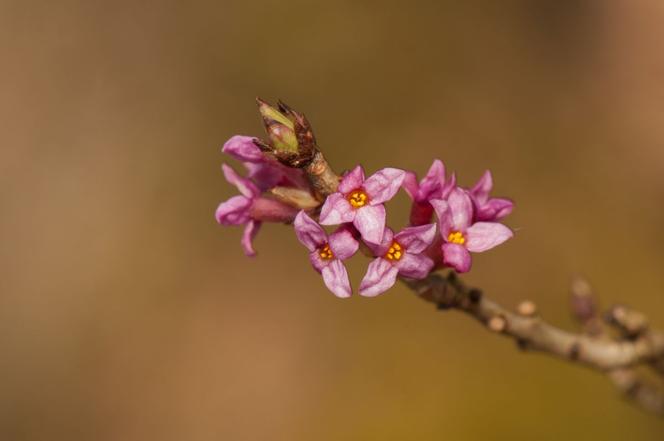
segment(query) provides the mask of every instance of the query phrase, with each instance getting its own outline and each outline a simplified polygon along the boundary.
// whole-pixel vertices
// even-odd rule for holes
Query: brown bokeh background
[[[532,298],[547,319],[571,329],[566,293],[571,276],[580,272],[590,279],[606,304],[622,301],[647,312],[655,325],[664,326],[664,54],[662,50],[664,6],[660,1],[374,1],[42,2],[0,1],[0,205],[0,440],[485,440],[662,440],[664,423],[628,405],[602,375],[540,355],[518,353],[511,342],[491,335],[459,313],[439,313],[399,286],[379,298],[339,300],[327,292],[289,228],[269,224],[257,238],[258,259],[245,259],[239,245],[240,229],[220,228],[212,217],[217,204],[234,193],[220,173],[220,145],[233,134],[263,134],[252,98],[283,99],[308,115],[331,162],[341,171],[361,162],[370,171],[388,165],[425,171],[434,157],[442,158],[468,186],[487,168],[493,169],[498,194],[514,197],[519,206],[508,222],[519,234],[507,245],[478,257],[468,279],[508,306]],[[390,207],[393,227],[406,220],[403,194]],[[366,262],[358,256],[351,266],[353,281],[361,278]]]

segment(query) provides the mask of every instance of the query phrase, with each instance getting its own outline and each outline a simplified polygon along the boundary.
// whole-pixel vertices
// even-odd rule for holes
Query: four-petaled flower
[[[300,211],[296,217],[294,223],[295,232],[299,240],[310,252],[310,261],[313,267],[322,275],[325,285],[337,296],[343,298],[349,297],[352,291],[347,272],[343,261],[351,257],[357,252],[359,244],[353,237],[352,233],[345,227],[341,227],[335,232],[328,236],[321,226],[309,217],[304,211]]]
[[[296,209],[278,201],[262,197],[259,188],[249,179],[241,177],[229,166],[223,163],[222,168],[226,180],[237,188],[241,194],[232,197],[218,206],[215,215],[217,222],[223,225],[245,225],[244,231],[241,242],[245,254],[253,257],[256,253],[251,242],[259,231],[262,221],[279,222],[291,222],[297,213]]]
[[[475,220],[480,221],[497,221],[505,217],[511,213],[514,207],[513,201],[505,198],[490,198],[490,192],[493,186],[493,182],[491,173],[488,169],[474,186],[468,191],[471,197],[475,206]]]
[[[320,215],[320,224],[325,225],[334,225],[352,222],[367,243],[380,244],[385,228],[386,215],[385,208],[383,204],[394,196],[403,182],[405,171],[394,168],[385,168],[366,179],[362,166],[358,166],[343,177],[338,187],[338,191],[328,196],[322,207]]]
[[[451,192],[447,201],[441,200],[430,200],[439,219],[439,229],[444,243],[442,244],[443,262],[460,273],[469,271],[471,267],[471,259],[470,252],[481,252],[486,251],[504,242],[513,236],[512,231],[504,225],[496,222],[473,222],[473,204],[470,196],[464,190],[457,188]]]
[[[406,172],[403,184],[403,188],[413,201],[410,216],[410,221],[411,225],[419,225],[428,224],[431,220],[433,209],[429,201],[432,199],[446,199],[450,193],[456,186],[456,177],[453,173],[449,180],[446,177],[445,167],[442,161],[436,159],[422,180],[418,182],[416,174],[412,172]]]
[[[415,279],[421,279],[427,276],[433,267],[434,263],[432,259],[422,254],[434,241],[436,233],[436,224],[430,224],[405,228],[395,236],[390,228],[386,228],[382,242],[378,245],[370,246],[377,258],[371,262],[359,288],[359,293],[364,296],[371,297],[382,293],[394,285],[397,275]]]

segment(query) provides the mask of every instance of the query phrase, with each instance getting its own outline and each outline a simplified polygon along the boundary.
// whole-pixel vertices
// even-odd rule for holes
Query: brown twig
[[[583,327],[587,334],[596,338],[610,341],[611,337],[607,331],[605,324],[618,330],[619,334],[618,339],[630,341],[649,338],[648,322],[645,315],[622,305],[617,305],[609,309],[604,316],[604,322],[600,319],[599,312],[598,299],[585,279],[578,278],[572,283],[571,292],[573,314]],[[622,394],[642,408],[655,414],[664,415],[664,392],[661,387],[643,378],[636,371],[635,367],[622,367],[608,371],[607,375]],[[664,363],[664,357],[652,359],[649,363],[656,373],[664,374],[661,367]]]
[[[539,351],[607,373],[618,387],[630,398],[643,408],[657,414],[664,415],[664,396],[659,389],[639,379],[633,371],[633,366],[659,364],[664,357],[664,333],[651,330],[628,340],[622,339],[610,339],[598,330],[596,305],[590,293],[585,299],[578,289],[572,303],[575,315],[581,318],[585,329],[584,333],[573,333],[554,327],[535,314],[536,310],[532,302],[522,303],[519,308],[520,313],[514,313],[489,299],[479,290],[468,287],[452,272],[445,277],[439,274],[433,274],[422,280],[401,280],[421,298],[437,305],[438,309],[457,309],[476,319],[491,331],[514,339],[521,349]]]

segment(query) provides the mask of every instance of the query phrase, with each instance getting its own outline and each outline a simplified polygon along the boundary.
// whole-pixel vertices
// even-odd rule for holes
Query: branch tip
[[[657,374],[664,377],[664,332],[654,330],[646,326],[647,321],[645,316],[621,305],[610,309],[605,319],[620,330],[622,337],[614,338],[607,334],[597,313],[597,303],[589,284],[584,279],[575,279],[571,286],[572,310],[575,316],[584,326],[584,333],[572,333],[553,326],[538,317],[536,304],[529,300],[521,302],[514,313],[489,299],[480,290],[467,287],[453,271],[446,275],[432,274],[422,280],[402,279],[419,297],[433,303],[440,309],[456,309],[465,313],[482,323],[492,332],[512,338],[519,349],[544,352],[575,363],[581,364],[607,374],[627,397],[644,409],[664,416],[664,392],[662,388],[639,379],[634,372],[635,367],[642,365],[649,367]],[[639,336],[629,338],[629,334]]]

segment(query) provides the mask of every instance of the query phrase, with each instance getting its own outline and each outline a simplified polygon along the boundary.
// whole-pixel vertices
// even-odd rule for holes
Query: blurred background
[[[567,303],[569,280],[577,273],[589,278],[607,306],[621,301],[648,313],[653,324],[664,328],[664,54],[662,50],[664,3],[657,1],[368,1],[229,1],[188,2],[86,1],[40,2],[3,0],[0,4],[0,372],[0,440],[486,440],[662,440],[664,423],[627,404],[602,375],[548,357],[517,352],[512,342],[490,334],[458,312],[438,312],[399,285],[379,298],[338,300],[326,290],[290,229],[269,224],[257,238],[258,258],[245,259],[239,244],[240,229],[219,227],[212,217],[217,204],[235,193],[220,172],[222,143],[234,134],[264,135],[253,99],[283,100],[307,114],[331,163],[340,171],[361,162],[370,172],[387,165],[424,171],[439,157],[469,186],[488,168],[494,171],[496,194],[515,198],[518,207],[507,223],[519,232],[512,242],[477,257],[467,280],[509,307],[531,298],[547,320],[573,330]],[[398,228],[406,219],[406,197],[400,194],[391,207],[389,223]],[[350,270],[356,285],[368,263],[358,256]]]

